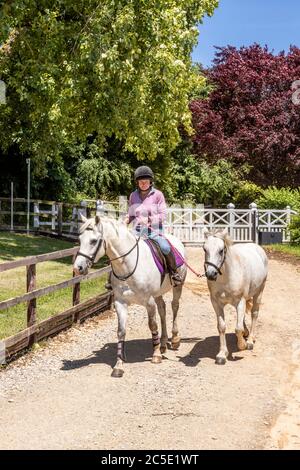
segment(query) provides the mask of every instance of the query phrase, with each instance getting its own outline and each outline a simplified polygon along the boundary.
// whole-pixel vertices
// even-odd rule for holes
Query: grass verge
[[[11,261],[24,257],[70,248],[74,245],[69,242],[46,237],[30,236],[12,233],[2,232],[0,235],[0,262]],[[45,287],[49,285],[64,281],[72,277],[72,257],[40,263],[36,267],[37,288]],[[37,321],[41,321],[65,310],[72,306],[72,288],[67,288],[37,299]],[[26,293],[26,267],[18,268],[0,273],[0,301],[8,299]],[[13,335],[27,327],[26,324],[27,306],[25,302],[12,308],[6,310],[0,311],[0,339]],[[98,279],[81,283],[81,301],[88,299],[105,291],[104,285],[106,280],[106,274]],[[92,269],[98,269],[108,263],[106,260],[102,260]]]

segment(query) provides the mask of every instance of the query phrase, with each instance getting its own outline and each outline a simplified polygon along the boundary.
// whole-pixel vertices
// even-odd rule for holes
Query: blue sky
[[[252,44],[256,42],[264,46],[266,44],[276,53],[280,51],[289,49],[290,44],[300,46],[300,0],[219,0],[219,7],[211,18],[208,17],[204,18],[203,24],[198,26],[200,32],[198,45],[194,50],[192,55],[193,61],[200,62],[206,66],[210,66],[214,55],[214,46],[225,46],[229,44],[238,47]]]

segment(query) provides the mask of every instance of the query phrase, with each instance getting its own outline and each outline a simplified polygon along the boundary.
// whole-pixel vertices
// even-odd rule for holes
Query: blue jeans
[[[136,235],[149,238],[155,240],[159,245],[164,255],[168,255],[170,253],[171,249],[169,242],[162,236],[160,234],[149,231],[147,228],[143,228],[139,231],[137,230],[135,231]]]

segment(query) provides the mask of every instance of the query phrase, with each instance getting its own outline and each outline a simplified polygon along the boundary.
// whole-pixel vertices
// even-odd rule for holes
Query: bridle
[[[119,280],[124,281],[126,280],[134,274],[136,270],[139,258],[139,242],[141,237],[139,236],[136,240],[136,242],[132,248],[126,253],[110,260],[111,267],[113,275]],[[112,262],[119,259],[124,258],[130,254],[137,247],[137,255],[136,262],[134,268],[132,272],[125,276],[120,276],[116,274],[112,266]],[[107,256],[106,243],[103,237],[103,227],[101,224],[101,237],[98,242],[94,254],[90,256],[78,250],[76,257],[81,255],[89,261],[89,267],[92,267],[95,261],[98,252],[101,248],[103,242],[104,246],[104,251]],[[93,227],[88,227],[84,230],[93,230]]]
[[[226,257],[227,251],[227,249],[224,243],[224,254],[223,259],[220,265],[221,266],[218,266],[211,262],[207,261],[204,262],[204,264],[205,276],[207,273],[207,266],[211,266],[215,268],[220,276],[221,275],[222,275],[221,269],[224,264]]]
[[[88,255],[80,251],[78,251],[76,257],[77,259],[77,256],[81,256],[89,260],[90,264],[89,267],[92,267],[95,261],[97,254],[101,247],[103,242],[105,243],[103,239],[103,227],[102,230],[101,237],[99,240],[96,246],[96,249],[93,255],[91,256]],[[91,227],[87,227],[86,230],[91,230],[92,232],[93,228]],[[106,252],[106,246],[105,248],[105,254]]]

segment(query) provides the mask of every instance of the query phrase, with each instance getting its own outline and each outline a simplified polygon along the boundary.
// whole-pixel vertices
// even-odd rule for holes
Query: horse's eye
[[[96,239],[92,239],[91,241],[90,239],[90,244],[93,245],[94,245],[98,242],[97,241]]]

